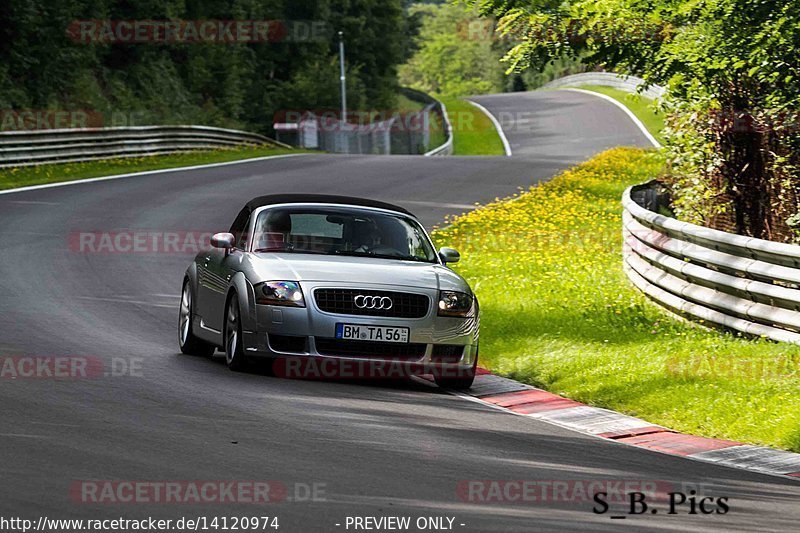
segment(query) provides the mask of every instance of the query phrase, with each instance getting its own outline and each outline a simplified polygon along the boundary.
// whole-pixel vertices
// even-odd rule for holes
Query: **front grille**
[[[287,353],[307,353],[307,337],[303,336],[290,336],[273,334],[269,334],[268,336],[270,348],[275,351]]]
[[[416,360],[424,356],[427,344],[413,343],[392,343],[365,341],[356,341],[327,338],[315,337],[316,351],[322,355],[361,358]]]
[[[351,289],[316,289],[314,293],[316,304],[322,311],[331,313],[353,315],[404,318],[422,318],[427,315],[430,304],[429,296],[424,295],[390,291],[361,290]],[[378,309],[358,308],[355,304],[355,299],[358,295],[381,297],[389,297],[392,301],[391,309]]]
[[[456,363],[461,360],[464,350],[464,345],[433,345],[431,358],[433,362],[448,363]]]

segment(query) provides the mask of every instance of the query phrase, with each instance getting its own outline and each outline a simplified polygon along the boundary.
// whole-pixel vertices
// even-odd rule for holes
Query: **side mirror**
[[[452,248],[444,247],[439,250],[438,254],[443,263],[447,264],[450,263],[456,263],[460,261],[460,255],[458,251]]]
[[[211,245],[216,248],[220,248],[228,251],[234,248],[235,244],[235,238],[233,234],[229,233],[217,233],[211,237]]]

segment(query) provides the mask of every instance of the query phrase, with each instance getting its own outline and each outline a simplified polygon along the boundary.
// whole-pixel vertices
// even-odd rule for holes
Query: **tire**
[[[180,350],[184,354],[211,357],[214,353],[217,347],[196,337],[193,333],[194,305],[194,299],[188,278],[183,284],[179,317],[178,332],[178,338]]]
[[[434,374],[434,379],[436,383],[440,388],[463,391],[464,390],[468,390],[472,385],[475,379],[478,360],[478,354],[476,354],[475,360],[471,369],[461,376],[455,377],[445,377]]]
[[[224,334],[226,362],[229,369],[233,371],[242,371],[246,369],[247,364],[246,355],[244,351],[242,337],[242,328],[237,295],[234,292],[228,300],[225,313],[225,327]]]

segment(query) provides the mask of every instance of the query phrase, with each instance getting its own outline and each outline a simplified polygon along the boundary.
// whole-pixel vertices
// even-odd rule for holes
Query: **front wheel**
[[[214,354],[216,347],[198,338],[193,334],[194,304],[190,283],[187,279],[183,285],[179,318],[178,332],[179,334],[179,346],[182,353],[189,355],[210,356]]]
[[[456,390],[468,390],[473,384],[476,374],[478,359],[478,354],[476,353],[475,361],[470,369],[461,373],[460,371],[458,376],[442,376],[434,374],[434,379],[437,385],[442,388]]]
[[[233,294],[229,300],[226,311],[225,340],[225,344],[226,362],[229,369],[233,371],[241,371],[245,369],[246,363],[246,357],[244,353],[242,338],[242,329],[237,295]]]

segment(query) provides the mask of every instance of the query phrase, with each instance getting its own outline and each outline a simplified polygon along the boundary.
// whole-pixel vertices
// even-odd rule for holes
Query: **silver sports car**
[[[179,342],[182,353],[211,356],[218,347],[225,352],[229,368],[240,371],[250,359],[259,357],[285,361],[354,363],[377,373],[386,370],[382,365],[400,363],[415,373],[431,373],[441,387],[460,389],[471,387],[478,361],[479,305],[467,282],[446,265],[459,261],[458,251],[445,247],[436,252],[426,231],[410,212],[394,205],[357,198],[316,195],[275,195],[260,197],[248,202],[234,221],[229,233],[217,233],[212,239],[212,250],[199,253],[187,270],[183,283],[179,325]]]

